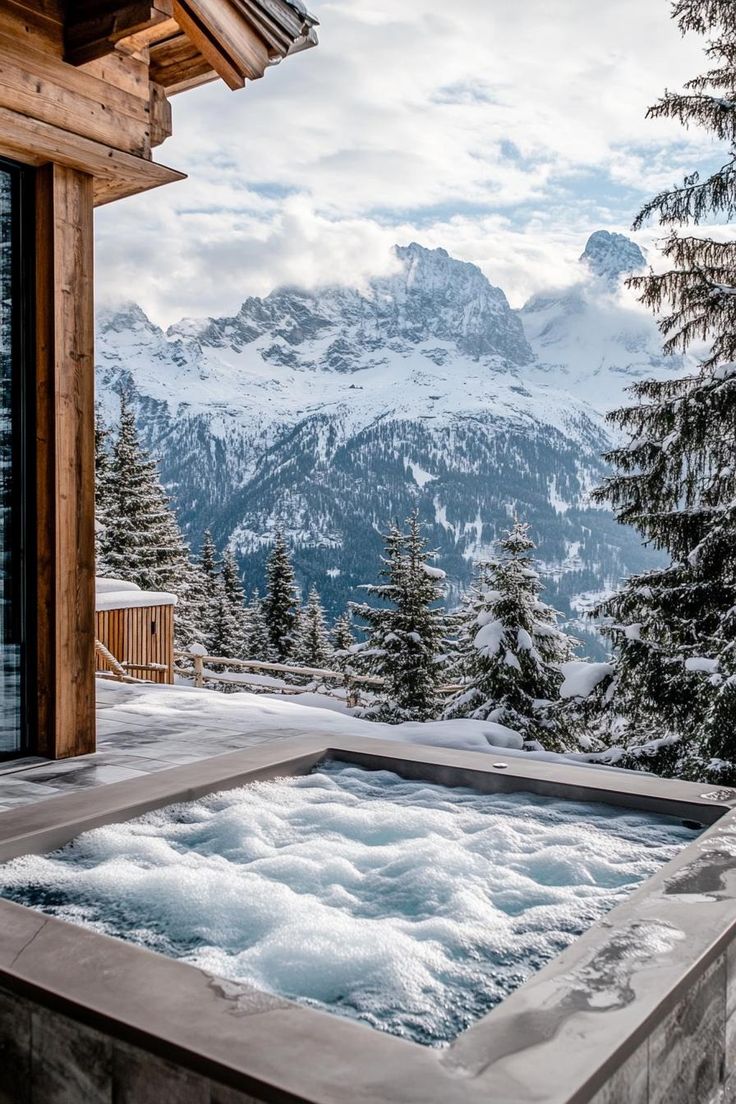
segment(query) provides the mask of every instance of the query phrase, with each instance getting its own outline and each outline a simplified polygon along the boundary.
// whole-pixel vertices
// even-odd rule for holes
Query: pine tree
[[[381,576],[384,582],[364,588],[384,604],[378,607],[356,603],[352,607],[355,614],[367,623],[368,640],[354,652],[356,662],[362,669],[383,679],[384,685],[378,695],[378,706],[367,711],[366,716],[395,723],[407,720],[426,721],[436,717],[440,707],[438,690],[442,680],[444,665],[444,611],[439,605],[444,595],[444,573],[430,565],[435,557],[422,534],[418,516],[415,511],[407,520],[408,532],[402,533],[395,524],[385,536],[385,551]]]
[[[560,664],[571,658],[574,641],[557,626],[558,612],[541,600],[542,584],[533,559],[534,544],[527,525],[517,522],[497,543],[498,559],[477,563],[474,580],[463,605],[458,645],[460,673],[465,683],[464,689],[450,703],[445,713],[447,718],[462,717],[493,721],[517,730],[527,739],[550,749],[558,749],[564,742],[554,722],[553,710],[562,680]]]
[[[198,598],[201,580],[190,559],[189,551],[159,480],[156,463],[146,455],[139,441],[133,409],[127,396],[121,396],[120,422],[111,455],[109,473],[109,506],[104,528],[100,534],[100,557],[109,575],[134,582],[144,590],[174,593],[178,599],[175,621],[176,641],[183,648],[202,640],[202,627],[199,621]]]
[[[670,554],[667,567],[634,577],[601,607],[605,630],[615,644],[616,666],[612,716],[620,742],[640,744],[646,732],[650,749],[643,754],[648,768],[697,777],[707,772],[710,757],[736,761],[736,739],[725,736],[736,731],[736,710],[728,717],[724,711],[733,700],[727,686],[735,628],[732,612],[736,603],[736,474],[731,467],[736,444],[736,372],[705,370],[702,374],[672,383],[669,403],[657,398],[615,414],[634,441],[608,455],[618,470],[597,492],[600,499],[611,502],[618,517],[635,525],[650,543]],[[675,750],[669,744],[674,736],[683,745]]]
[[[223,555],[222,576],[222,584],[231,614],[233,625],[233,637],[237,650],[231,654],[238,659],[242,657],[248,626],[248,615],[241,575],[234,552],[229,547]]]
[[[268,626],[271,651],[277,662],[286,663],[293,657],[297,638],[299,605],[297,598],[293,568],[283,533],[280,529],[276,534],[274,546],[267,565],[267,591],[264,601],[264,609]]]
[[[243,657],[246,638],[246,614],[243,588],[234,554],[229,548],[223,554],[221,571],[216,581],[216,586],[210,647],[213,655],[225,658],[239,659]],[[211,551],[208,545],[205,559],[209,562]]]
[[[305,667],[326,668],[332,660],[333,652],[326,625],[325,613],[316,587],[312,586],[309,593],[307,603],[302,613],[295,658],[297,663]]]
[[[629,441],[606,456],[616,470],[597,492],[598,501],[610,503],[619,521],[636,526],[648,543],[669,554],[667,567],[634,577],[600,609],[615,647],[615,680],[609,698],[611,724],[627,744],[650,743],[644,754],[648,768],[694,776],[709,773],[711,757],[736,763],[736,740],[727,733],[736,731],[736,697],[729,689],[734,624],[730,615],[736,601],[736,532],[733,505],[736,492],[736,370],[730,362],[736,355],[736,243],[679,231],[713,217],[731,219],[736,211],[736,8],[723,0],[680,0],[673,9],[681,30],[714,35],[706,50],[715,67],[687,84],[683,93],[667,93],[650,111],[651,116],[676,118],[686,126],[699,125],[728,145],[724,166],[703,180],[695,171],[679,187],[661,192],[639,213],[637,227],[653,216],[672,230],[663,248],[671,269],[631,279],[645,304],[655,311],[667,308],[660,321],[667,351],[686,350],[696,341],[708,341],[711,348],[699,372],[674,381],[644,381],[631,388],[633,403],[610,416]]]
[[[339,669],[343,669],[348,666],[352,650],[356,642],[353,630],[353,620],[349,610],[336,619],[331,632],[331,641],[334,653],[334,660]]]
[[[111,478],[110,440],[111,434],[104,421],[100,408],[97,406],[95,414],[95,428],[94,432],[95,450],[95,534],[96,570],[99,575],[111,574],[105,561],[103,552],[105,531],[108,525],[112,509],[112,500],[113,488]]]
[[[656,312],[668,307],[660,322],[666,351],[687,350],[696,339],[712,343],[706,367],[736,360],[736,241],[718,241],[704,234],[680,234],[677,227],[696,226],[713,217],[730,222],[736,212],[736,6],[729,0],[678,0],[672,12],[683,34],[689,31],[711,36],[705,50],[713,65],[710,70],[686,83],[683,92],[668,92],[647,112],[650,118],[675,118],[687,128],[699,126],[727,145],[723,166],[703,179],[697,170],[687,175],[680,186],[662,191],[643,207],[634,225],[638,229],[654,216],[662,226],[673,228],[662,251],[672,267],[660,274],[651,273],[632,278],[631,285],[641,290],[642,301]]]
[[[195,602],[199,623],[201,627],[201,638],[199,642],[203,643],[211,655],[219,654],[215,649],[216,623],[219,616],[221,591],[220,565],[210,529],[205,529],[200,550],[196,563],[199,587]]]
[[[209,584],[213,598],[215,594],[218,580],[220,575],[220,567],[217,555],[217,552],[210,529],[205,529],[203,536],[199,559],[199,566],[202,573]]]
[[[273,658],[267,620],[264,607],[264,601],[260,596],[258,589],[255,589],[249,602],[244,652],[245,658],[261,662],[270,662]]]

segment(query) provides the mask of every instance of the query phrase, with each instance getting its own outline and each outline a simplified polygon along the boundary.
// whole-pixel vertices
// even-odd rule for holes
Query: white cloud
[[[600,225],[624,230],[640,199],[695,165],[709,146],[672,123],[644,120],[645,108],[668,86],[676,86],[703,66],[699,39],[682,40],[670,20],[667,0],[620,0],[612,5],[580,0],[530,0],[514,6],[500,0],[402,0],[312,0],[321,24],[319,48],[290,59],[238,94],[215,84],[174,98],[175,136],[158,152],[159,159],[189,172],[189,181],[101,210],[98,217],[98,277],[101,294],[137,297],[158,318],[234,310],[247,293],[262,294],[280,282],[358,281],[390,264],[389,246],[395,241],[419,240],[475,261],[517,301],[538,287],[574,278],[574,262],[588,232]]]

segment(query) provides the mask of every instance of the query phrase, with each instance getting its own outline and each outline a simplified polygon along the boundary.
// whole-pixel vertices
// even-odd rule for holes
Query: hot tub
[[[350,740],[330,744],[306,737],[229,755],[2,814],[0,860],[47,853],[96,828],[62,857],[11,862],[18,903],[0,899],[0,1023],[15,1058],[5,1069],[45,1069],[49,1046],[67,1083],[80,1078],[138,1101],[172,1091],[178,1100],[282,1101],[502,1102],[706,1102],[720,1100],[733,1049],[736,817],[733,792],[636,775],[514,760],[493,762],[478,754]],[[248,892],[256,906],[247,938],[213,940],[193,903],[208,899],[220,930]],[[158,919],[149,906],[167,879],[179,887]],[[63,876],[45,896],[39,871],[47,864],[64,864]],[[500,915],[525,948],[499,943],[491,928]],[[170,874],[168,857],[182,851],[184,874]]]

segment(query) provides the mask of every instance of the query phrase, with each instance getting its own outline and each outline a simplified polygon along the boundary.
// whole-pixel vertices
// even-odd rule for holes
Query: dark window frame
[[[11,314],[11,353],[13,360],[12,399],[12,448],[19,467],[18,477],[13,480],[12,515],[18,526],[13,585],[19,587],[18,598],[14,605],[15,627],[21,646],[20,742],[16,750],[0,752],[0,763],[34,753],[37,740],[37,717],[36,652],[37,630],[35,594],[36,562],[35,381],[35,169],[0,157],[0,169],[10,177],[13,212],[11,226],[11,269],[12,291]]]

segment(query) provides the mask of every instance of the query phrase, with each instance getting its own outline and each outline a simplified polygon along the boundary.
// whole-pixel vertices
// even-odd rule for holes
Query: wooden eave
[[[0,155],[39,166],[51,162],[92,174],[94,202],[97,206],[185,178],[185,174],[147,159],[132,155],[108,145],[72,134],[62,129],[0,107]]]
[[[232,89],[242,87],[246,81],[260,78],[268,67],[290,54],[316,44],[315,19],[307,14],[295,0],[153,0],[149,3],[133,2],[122,4],[104,0],[82,0],[68,5],[65,20],[65,60],[75,65],[105,56],[115,49],[133,54],[145,52],[149,62],[151,79],[169,94],[181,91],[220,77]]]
[[[220,77],[233,89],[260,77],[271,64],[315,42],[314,21],[296,0],[21,0],[0,0],[0,154],[36,166],[50,161],[92,175],[95,204],[101,204],[183,178],[180,173],[151,161],[152,151],[172,133],[169,95]]]

